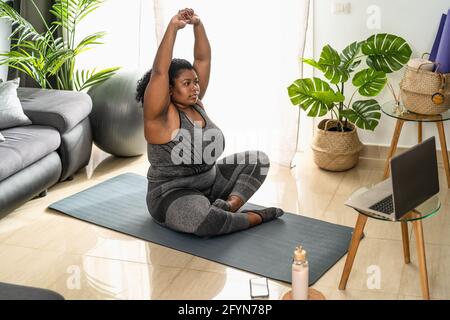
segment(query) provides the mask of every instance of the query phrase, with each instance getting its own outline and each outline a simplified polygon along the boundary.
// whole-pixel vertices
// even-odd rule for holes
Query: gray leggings
[[[216,199],[226,200],[230,195],[236,195],[245,202],[257,191],[265,179],[270,165],[268,156],[260,151],[247,151],[228,156],[218,160],[212,168],[205,172],[195,175],[177,178],[165,182],[157,183],[149,182],[149,188],[147,196],[147,203],[150,214],[160,224],[174,230],[194,234],[200,236],[211,236],[225,234],[249,228],[248,214],[244,213],[227,211],[213,204]]]

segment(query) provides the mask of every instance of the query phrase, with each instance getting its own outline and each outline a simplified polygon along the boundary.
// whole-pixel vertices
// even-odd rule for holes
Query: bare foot
[[[230,195],[227,200],[227,201],[230,206],[230,211],[232,212],[236,212],[244,203],[244,201],[242,199],[235,195]]]
[[[263,221],[261,216],[256,213],[252,212],[247,212],[248,214],[248,219],[250,226],[250,227],[258,225],[262,223]]]

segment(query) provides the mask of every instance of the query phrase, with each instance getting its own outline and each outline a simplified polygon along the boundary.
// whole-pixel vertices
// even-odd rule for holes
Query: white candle
[[[304,265],[297,265],[293,264],[292,269],[292,294],[293,300],[308,300],[309,288],[309,267]]]

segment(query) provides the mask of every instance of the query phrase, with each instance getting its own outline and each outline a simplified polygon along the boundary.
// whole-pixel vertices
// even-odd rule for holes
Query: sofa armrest
[[[34,88],[18,88],[18,96],[22,104],[24,112],[34,124],[50,126],[55,128],[62,134],[69,131],[77,125],[89,115],[92,109],[92,101],[89,95],[85,93],[72,91],[58,90],[53,90]]]

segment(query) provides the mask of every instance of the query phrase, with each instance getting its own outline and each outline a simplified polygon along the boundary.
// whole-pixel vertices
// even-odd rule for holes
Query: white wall
[[[3,19],[1,19],[0,22],[0,52],[2,52],[9,51],[10,43],[11,42],[7,39],[11,33],[11,24]],[[6,81],[7,77],[8,67],[6,66],[0,66],[0,79]],[[6,0],[1,1],[6,2]]]
[[[314,49],[315,57],[319,58],[322,47],[328,43],[340,52],[347,45],[356,40],[363,40],[373,34],[383,32],[396,34],[404,38],[410,45],[413,50],[413,57],[417,57],[426,52],[430,52],[442,13],[446,13],[450,6],[449,0],[358,0],[314,0]],[[358,131],[361,141],[366,144],[389,145],[395,125],[395,120],[383,114],[380,123],[374,132],[362,130]],[[398,146],[410,146],[417,143],[417,126],[411,123],[404,125]],[[332,14],[332,7],[335,2],[351,4],[351,14]],[[430,124],[424,124],[424,138],[437,134],[436,126]],[[392,96],[386,88],[377,99],[380,103],[390,101]],[[388,76],[397,89],[403,72],[402,70],[393,75]],[[371,22],[377,15],[379,11],[379,29]],[[446,123],[446,132],[450,135],[450,123]],[[346,92],[353,92],[350,87],[346,87]]]

